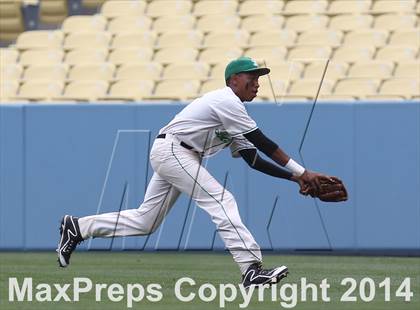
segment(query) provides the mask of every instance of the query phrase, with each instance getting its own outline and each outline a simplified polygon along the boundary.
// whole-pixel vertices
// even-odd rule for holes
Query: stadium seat
[[[111,52],[109,56],[109,61],[117,65],[131,63],[141,63],[148,62],[152,59],[153,55],[153,51],[151,48],[144,47],[140,48],[122,48],[116,49]]]
[[[256,47],[261,46],[290,46],[294,45],[297,37],[296,31],[284,29],[282,30],[261,31],[253,34],[250,40],[250,46]]]
[[[170,64],[164,69],[163,74],[163,79],[183,79],[200,80],[204,80],[208,79],[208,75],[210,70],[209,64],[202,62],[195,62],[193,63],[184,63]]]
[[[340,46],[343,39],[343,32],[336,30],[310,30],[300,34],[297,41],[297,44],[302,45],[318,45],[331,46]]]
[[[61,94],[64,87],[64,82],[55,80],[31,80],[23,83],[19,90],[18,94],[16,97],[20,99],[24,99],[38,101],[42,100],[43,101],[50,101],[53,97],[57,97]]]
[[[154,56],[154,61],[166,64],[171,63],[176,63],[192,61],[196,61],[198,54],[198,50],[194,48],[182,47],[184,48],[176,47],[167,47],[158,50]]]
[[[386,78],[391,77],[393,72],[394,66],[393,62],[387,61],[370,61],[366,62],[358,62],[354,64],[350,69],[348,75],[349,78],[371,78],[382,79]]]
[[[108,55],[108,50],[104,48],[84,48],[80,49],[75,49],[70,51],[66,54],[65,61],[68,65],[74,65],[90,63],[102,63],[106,61],[107,53]]]
[[[45,65],[32,65],[28,67],[25,71],[23,75],[23,80],[27,81],[42,80],[61,81],[65,81],[67,75],[68,67],[67,65],[60,63],[61,64]]]
[[[371,11],[376,14],[379,13],[409,13],[414,12],[415,8],[415,5],[416,1],[414,0],[376,0],[373,5]]]
[[[245,53],[245,56],[251,57],[252,58],[260,62],[266,61],[264,62],[269,63],[271,63],[272,64],[282,62],[286,59],[287,50],[285,47],[277,46],[268,46],[266,47],[257,47],[248,49]]]
[[[318,101],[327,102],[338,102],[336,101],[343,102],[350,102],[355,101],[357,100],[357,96],[345,95],[324,94],[320,94],[318,98]]]
[[[111,20],[108,25],[108,30],[112,33],[125,33],[128,31],[135,31],[137,32],[142,31],[146,31],[150,30],[152,24],[152,20],[146,16],[121,16]]]
[[[147,3],[146,1],[119,0],[111,0],[104,3],[101,8],[101,15],[102,15],[109,19],[118,17],[123,16],[139,16],[144,14]]]
[[[415,47],[419,47],[420,45],[420,28],[415,28],[413,29],[400,29],[395,31],[392,35],[390,39],[389,45],[409,45]]]
[[[18,36],[24,29],[23,18],[21,8],[22,3],[19,1],[0,1],[0,41],[7,41],[9,42],[15,40]]]
[[[329,5],[328,13],[332,15],[343,14],[359,14],[368,13],[369,10],[371,6],[372,2],[371,0],[366,0],[362,1],[358,0],[336,0],[331,2],[330,7]]]
[[[285,19],[283,16],[277,15],[258,15],[252,15],[242,18],[241,28],[246,30],[250,32],[267,31],[273,31],[273,29],[280,29],[284,26]]]
[[[154,95],[149,99],[163,99],[180,100],[184,100],[197,97],[200,85],[200,81],[187,79],[188,80],[165,80],[158,83],[155,90]]]
[[[415,28],[416,26],[417,19],[416,15],[412,14],[386,14],[375,17],[374,28],[386,30],[408,29]]]
[[[69,49],[84,48],[88,46],[90,48],[108,48],[110,44],[111,40],[111,34],[108,32],[74,32],[76,33],[71,33],[65,38],[64,45],[64,49]]]
[[[132,63],[124,64],[117,70],[115,79],[118,80],[156,80],[160,79],[163,67],[160,63],[154,62],[148,62],[146,63]]]
[[[5,80],[1,79],[0,82],[0,102],[4,102],[7,101],[12,98],[16,97],[19,87],[19,82],[15,80]]]
[[[74,81],[68,84],[64,90],[64,94],[62,96],[58,96],[53,99],[61,100],[65,100],[88,101],[94,101],[101,97],[105,97],[108,89],[108,82],[102,80],[94,81],[89,80],[87,81]]]
[[[329,28],[334,30],[349,31],[353,30],[370,28],[373,23],[373,16],[366,14],[342,14],[344,15],[339,15],[332,17],[329,26]]]
[[[219,76],[218,78],[210,79],[203,82],[202,86],[201,86],[199,94],[202,95],[208,92],[225,87],[226,87],[225,81],[224,78],[223,78]]]
[[[196,29],[204,32],[219,31],[233,30],[238,29],[241,21],[239,17],[235,15],[220,15],[216,14],[214,15],[208,15],[200,17],[197,22]]]
[[[217,63],[211,70],[210,75],[210,79],[222,79],[222,81],[224,76],[226,65],[228,64],[221,63]]]
[[[191,13],[192,9],[192,2],[189,0],[161,0],[155,1],[150,2],[148,6],[146,11],[149,16],[153,17],[157,17],[167,15],[186,15]]]
[[[295,0],[293,1],[288,1],[286,4],[282,13],[287,15],[306,14],[324,14],[328,6],[328,1],[324,0]]]
[[[271,81],[271,85],[268,76],[261,76],[259,79],[259,87],[256,100],[264,100],[275,101],[273,94],[273,90],[276,98],[276,100],[284,97],[286,94],[287,89],[290,84],[290,82],[277,79],[274,79],[270,77]]]
[[[420,80],[418,75],[416,79],[406,78],[400,78],[390,79],[384,82],[381,87],[379,93],[380,95],[391,96],[398,96],[402,97],[406,99],[410,99],[412,97],[420,95]]]
[[[195,47],[197,48],[201,46],[204,36],[202,32],[197,30],[192,30],[188,31],[174,31],[163,33],[159,38],[158,42],[157,47],[161,48],[164,47]]]
[[[410,78],[419,79],[420,75],[420,62],[418,61],[413,61],[409,62],[399,62],[395,71],[394,76],[396,78]]]
[[[44,49],[57,49],[61,48],[63,41],[64,36],[62,31],[51,31],[39,30],[37,31],[26,31],[20,34],[16,42],[16,48],[21,50],[30,49],[35,49],[39,48]]]
[[[0,65],[0,81],[17,81],[21,78],[23,70],[22,66],[20,64],[12,63],[8,63],[10,64]]]
[[[107,23],[106,18],[100,15],[94,15],[92,16],[71,16],[65,19],[62,25],[62,31],[66,33],[79,32],[95,32],[104,31],[106,27]]]
[[[16,63],[18,61],[19,55],[19,51],[15,50],[17,49],[9,48],[0,48],[0,66],[4,66],[8,64]]]
[[[100,100],[117,100],[136,101],[140,101],[147,97],[151,97],[154,86],[154,82],[151,80],[142,80],[121,80],[111,85],[109,92],[106,96],[97,98]]]
[[[206,62],[210,64],[214,64],[221,63],[225,65],[230,61],[239,57],[242,56],[243,52],[241,48],[237,47],[214,47],[212,48],[207,48],[202,51],[199,56],[199,61],[201,61]]]
[[[112,81],[115,70],[115,65],[111,63],[103,63],[101,64],[82,64],[73,66],[70,71],[68,76],[68,80],[77,81],[93,80],[97,80]]]
[[[152,27],[154,31],[160,33],[170,31],[185,31],[194,29],[194,26],[196,22],[195,17],[191,15],[177,15],[171,16],[164,16],[157,18],[154,22]]]
[[[328,63],[327,70],[325,74],[325,79],[332,80],[336,80],[345,77],[347,73],[349,67],[348,63],[344,62],[334,61],[329,61]],[[327,65],[325,60],[323,61],[316,61],[309,63],[305,70],[304,75],[304,79],[321,79],[325,69],[326,65]]]
[[[415,60],[418,50],[418,48],[416,48],[409,46],[396,46],[392,45],[390,46],[386,46],[382,48],[377,52],[376,59],[379,60],[402,61]]]
[[[66,0],[43,0],[38,3],[40,4],[39,11],[39,22],[46,24],[53,24],[58,25],[63,22],[66,18],[68,14],[68,8]]]
[[[356,47],[373,46],[378,47],[383,46],[387,44],[388,36],[388,31],[379,29],[361,29],[359,30],[350,31],[345,37],[344,40],[344,45]]]
[[[299,47],[292,48],[289,52],[287,58],[290,60],[295,59],[299,59],[307,61],[323,59],[329,59],[332,52],[332,48],[325,46],[297,46]]]
[[[213,1],[215,0],[203,0],[196,2],[193,11],[194,16],[199,16],[215,14],[221,14],[232,15],[236,13],[238,6],[238,2],[235,0]]]
[[[229,31],[228,30],[223,32],[212,32],[207,35],[204,40],[204,47],[222,47],[226,46],[226,47],[230,46],[234,47],[236,46],[240,47],[244,47],[248,45],[248,42],[250,37],[249,32],[245,30],[241,30]]]
[[[157,34],[152,31],[140,31],[136,32],[125,32],[117,33],[114,37],[112,41],[111,48],[115,49],[116,48],[133,48],[146,47],[153,48],[155,44],[157,38]]]
[[[36,49],[34,50],[27,50],[21,53],[19,63],[25,66],[30,65],[53,64],[57,64],[61,63],[65,53],[61,50],[55,49],[40,50]]]
[[[288,95],[299,97],[303,97],[311,99],[315,98],[321,82],[320,79],[301,79],[293,82],[288,91]],[[332,90],[335,82],[328,80],[324,79],[320,90],[320,94],[332,94]]]
[[[362,99],[369,95],[376,95],[380,84],[380,79],[364,78],[355,78],[353,79],[344,79],[338,82],[334,90],[334,95],[345,95],[356,96]]]
[[[271,64],[269,63],[267,64],[271,71],[270,72],[270,78],[276,80],[282,80],[284,81],[300,79],[304,68],[304,64],[300,62],[294,61],[290,61],[288,62],[279,63]]]
[[[321,15],[296,15],[287,18],[285,28],[289,30],[293,30],[299,32],[319,29],[323,29],[327,28],[327,26],[329,19],[327,16]]]
[[[334,52],[333,59],[335,61],[356,62],[360,61],[364,61],[372,59],[375,52],[375,48],[372,46],[359,47],[357,46],[353,47],[352,45],[348,46],[343,46],[339,48]]]
[[[95,11],[99,9],[101,5],[102,5],[109,0],[81,0],[82,7],[88,9],[94,9]]]
[[[253,15],[258,14],[281,14],[285,3],[281,0],[246,0],[241,3],[239,10],[239,14],[243,16]]]

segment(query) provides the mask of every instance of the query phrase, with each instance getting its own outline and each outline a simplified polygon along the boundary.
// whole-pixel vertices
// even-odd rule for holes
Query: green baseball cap
[[[239,58],[232,61],[226,66],[225,73],[225,80],[228,80],[233,74],[237,74],[243,72],[258,72],[260,76],[261,75],[265,75],[269,73],[270,69],[269,68],[261,67],[258,66],[257,62],[252,59],[248,57],[239,57]]]

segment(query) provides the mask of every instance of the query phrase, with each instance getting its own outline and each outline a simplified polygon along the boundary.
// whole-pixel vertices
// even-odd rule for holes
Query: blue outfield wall
[[[204,162],[210,172],[236,196],[242,218],[264,250],[271,250],[420,250],[420,102],[393,103],[374,102],[370,103],[319,103],[316,107],[300,155],[298,150],[312,108],[312,104],[294,103],[277,106],[272,104],[248,104],[247,109],[263,131],[285,149],[288,153],[311,169],[339,176],[347,184],[350,198],[347,202],[335,204],[325,203],[299,195],[296,184],[270,177],[249,169],[243,160],[231,158],[228,151],[224,151]],[[64,213],[81,216],[138,207],[152,173],[148,160],[148,151],[160,127],[166,124],[183,106],[179,104],[95,104],[53,105],[0,105],[0,249],[54,249],[58,239],[59,220]],[[183,194],[158,230],[153,235],[110,239],[94,239],[81,245],[86,249],[173,249],[188,250],[223,249],[223,245],[208,215]]]

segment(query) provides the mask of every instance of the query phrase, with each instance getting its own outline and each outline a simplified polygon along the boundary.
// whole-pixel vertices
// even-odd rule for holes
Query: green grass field
[[[62,270],[57,267],[55,253],[21,252],[16,253],[0,252],[0,309],[127,309],[126,296],[119,302],[109,301],[105,288],[100,302],[95,302],[95,291],[81,295],[79,302],[51,301],[41,302],[37,301],[9,302],[9,277],[16,277],[21,285],[24,277],[33,277],[33,297],[38,291],[35,286],[40,283],[48,283],[52,286],[51,294],[53,299],[57,293],[53,286],[54,283],[64,284],[68,283],[73,284],[74,277],[89,277],[94,284],[99,283],[111,284],[120,283],[125,289],[127,284],[140,283],[145,287],[151,283],[157,283],[161,285],[162,298],[156,302],[151,302],[146,299],[133,303],[133,309],[219,309],[219,289],[215,301],[205,302],[198,298],[199,287],[205,283],[212,283],[217,289],[220,283],[233,283],[239,291],[235,301],[226,303],[225,309],[240,309],[239,305],[244,303],[237,285],[239,281],[239,271],[228,254],[177,252],[146,253],[142,252],[113,253],[109,252],[78,252],[73,255],[71,267]],[[258,301],[258,291],[254,292],[252,299],[247,309],[283,309],[280,298],[280,286],[286,283],[297,283],[297,305],[291,309],[374,309],[387,310],[420,309],[420,258],[370,257],[326,256],[290,256],[267,254],[264,258],[264,264],[268,266],[283,264],[289,266],[290,274],[277,288],[277,299],[271,300],[271,291],[264,291],[264,301]],[[318,288],[318,302],[312,301],[310,291],[306,302],[301,300],[301,277],[306,277],[307,281],[319,285],[323,279],[327,278],[329,284],[328,295],[330,302],[321,302],[321,291]],[[193,291],[197,295],[192,302],[181,302],[174,293],[175,281],[186,276],[195,280],[196,286],[183,285],[181,294],[186,295]],[[361,301],[359,292],[360,280],[366,277],[372,278],[376,285],[376,291],[372,302]],[[357,297],[357,302],[340,302],[341,297],[351,284],[341,285],[341,281],[346,277],[353,277],[357,282],[357,287],[351,295]],[[414,294],[410,302],[405,302],[403,297],[396,297],[395,292],[405,277],[410,277],[411,290]],[[390,277],[390,301],[385,302],[384,288],[379,288],[379,283],[387,277]],[[67,292],[70,298],[73,298],[72,287]],[[291,289],[285,291],[289,297]],[[369,296],[369,288],[365,292]]]

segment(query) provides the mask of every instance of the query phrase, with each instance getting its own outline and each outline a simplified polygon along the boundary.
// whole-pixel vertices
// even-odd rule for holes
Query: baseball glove
[[[342,181],[336,177],[330,177],[328,178],[323,178],[319,179],[320,188],[318,192],[317,190],[311,188],[308,193],[313,197],[317,198],[325,202],[336,202],[347,201],[348,197],[347,191]]]

